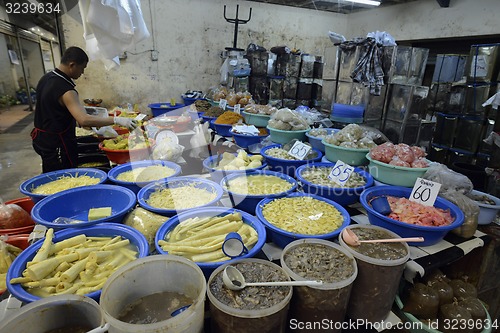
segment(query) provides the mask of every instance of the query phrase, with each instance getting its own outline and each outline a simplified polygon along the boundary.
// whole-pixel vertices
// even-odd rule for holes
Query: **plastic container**
[[[304,130],[292,131],[288,131],[276,129],[268,126],[266,126],[270,134],[270,139],[274,142],[280,144],[285,144],[289,142],[294,139],[296,139],[303,142],[307,140],[306,133],[310,130],[308,129]]]
[[[478,218],[478,225],[485,225],[489,224],[495,220],[498,212],[500,209],[500,199],[490,194],[481,192],[476,190],[472,190],[470,194],[477,196],[485,196],[496,203],[494,205],[490,205],[483,202],[475,201],[475,203],[479,206],[480,210]]]
[[[302,165],[306,164],[320,161],[324,155],[318,150],[312,147],[312,151],[316,152],[316,157],[311,159],[297,160],[291,160],[276,158],[268,155],[267,150],[274,148],[282,148],[282,144],[274,144],[262,148],[260,152],[263,157],[271,170],[283,173],[293,177],[295,174],[297,168]]]
[[[319,239],[300,239],[292,242],[285,247],[281,255],[280,265],[294,281],[314,280],[318,279],[324,282],[323,286],[315,287],[295,287],[290,306],[289,317],[295,319],[299,322],[319,322],[326,321],[336,323],[343,323],[351,292],[351,288],[358,272],[355,259],[347,250],[332,242]],[[340,276],[333,282],[326,282],[333,272],[328,272],[328,277],[323,274],[317,264],[335,265],[337,274],[346,275]],[[307,253],[311,255],[292,256],[294,264],[301,263],[295,267],[288,267],[286,260],[293,249],[300,250],[302,255],[306,249],[313,249]],[[330,255],[324,251],[314,254],[314,247],[319,245],[327,247],[333,251]],[[307,273],[296,269],[302,266],[302,262],[307,268]],[[340,328],[331,327],[330,332],[341,332]],[[351,275],[343,272],[352,270]]]
[[[100,304],[105,321],[110,324],[109,333],[157,333],[161,332],[184,333],[203,333],[206,281],[199,267],[190,260],[175,255],[155,255],[135,260],[120,268],[109,277],[102,290]],[[143,297],[162,292],[169,292],[183,294],[194,301],[186,310],[171,318],[147,324],[132,324],[119,320],[120,313],[130,304]]]
[[[243,221],[251,226],[257,231],[258,237],[257,243],[245,254],[239,258],[250,258],[256,255],[262,248],[266,240],[266,232],[265,228],[257,218],[245,212],[233,208],[217,207],[206,207],[204,208],[193,209],[179,214],[166,221],[158,230],[155,237],[155,242],[156,250],[161,254],[168,254],[168,252],[162,249],[158,242],[165,239],[166,235],[176,227],[180,223],[185,220],[192,218],[199,217],[199,218],[208,217],[222,216],[237,212],[241,214]],[[215,269],[228,261],[221,261],[219,262],[198,262],[196,263],[201,269],[207,278],[211,276],[210,275]]]
[[[352,288],[351,294],[347,311],[347,316],[352,320],[363,320],[374,323],[385,319],[391,310],[399,285],[405,265],[410,256],[410,250],[408,244],[404,243],[391,243],[394,244],[402,244],[407,254],[398,258],[388,259],[383,259],[373,258],[360,252],[362,247],[352,247],[346,244],[340,235],[339,240],[341,246],[354,256],[357,262],[358,274]],[[347,227],[352,229],[361,228],[378,230],[390,236],[388,238],[396,238],[400,236],[388,230],[377,226],[363,225],[352,225]]]
[[[137,249],[138,254],[138,258],[147,256],[149,251],[149,246],[147,240],[140,232],[133,228],[122,224],[112,223],[103,223],[80,229],[69,229],[58,231],[54,233],[53,242],[54,243],[82,234],[93,237],[112,237],[119,236],[130,240],[130,244],[134,245]],[[32,260],[43,243],[44,239],[40,239],[25,250],[14,260],[7,273],[7,288],[11,294],[20,300],[27,303],[41,299],[40,297],[30,294],[19,284],[12,285],[9,281],[13,278],[22,276],[22,272],[25,270],[27,262]],[[98,301],[101,294],[101,290],[84,295]]]
[[[173,177],[171,178],[167,178],[165,182],[159,183],[151,183],[142,188],[137,195],[139,205],[145,209],[164,216],[173,216],[179,213],[190,209],[215,205],[221,198],[223,194],[223,191],[220,185],[212,181],[201,178],[189,177]],[[182,187],[185,186],[193,186],[200,189],[203,189],[210,192],[215,193],[215,198],[212,200],[199,206],[188,208],[170,209],[154,207],[148,204],[147,202],[151,194],[158,190],[166,188],[173,188]]]
[[[136,198],[135,193],[128,189],[117,185],[94,185],[96,186],[82,187],[67,190],[54,194],[39,202],[33,207],[32,216],[35,222],[56,230],[70,228],[70,229],[86,227],[103,222],[113,222],[120,223],[126,214],[134,208],[136,204]],[[112,211],[110,216],[90,221],[88,219],[88,213],[91,208],[98,208],[101,207],[111,207]],[[52,222],[59,217],[63,217],[83,221],[79,223],[60,224]]]
[[[231,133],[232,136],[235,142],[239,147],[243,148],[247,148],[252,145],[260,143],[260,142],[270,135],[268,134],[262,135],[258,135],[252,136],[254,135],[248,135],[233,133]]]
[[[329,163],[316,162],[310,164],[299,166],[295,173],[295,178],[301,183],[303,192],[321,196],[334,201],[344,206],[353,204],[359,201],[359,198],[362,192],[367,188],[373,186],[373,178],[369,173],[359,168],[355,168],[354,172],[362,176],[366,182],[365,185],[357,187],[331,187],[312,183],[306,180],[302,177],[302,173],[309,168],[318,167],[332,168],[335,164]]]
[[[154,144],[154,140],[149,138],[150,146],[141,148],[134,149],[128,150],[130,149],[117,149],[113,150],[105,147],[102,142],[99,144],[99,148],[103,151],[111,162],[118,164],[123,164],[132,161],[136,161],[147,160],[151,156]]]
[[[211,122],[210,126],[214,128],[217,134],[224,137],[231,137],[232,135],[231,128],[232,130],[233,125],[231,124],[218,124],[213,120],[209,121]]]
[[[436,244],[444,238],[449,231],[462,225],[464,221],[464,215],[460,208],[444,198],[437,197],[434,207],[446,210],[449,209],[454,220],[451,224],[444,226],[426,226],[416,225],[398,221],[383,215],[374,210],[369,203],[371,199],[381,196],[385,196],[404,197],[409,198],[412,188],[401,187],[397,186],[377,186],[366,189],[360,196],[360,201],[367,213],[370,223],[390,230],[396,233],[402,237],[424,237],[425,241],[417,243],[409,243],[409,245],[416,246],[428,246]]]
[[[321,151],[323,153],[325,153],[325,146],[322,141],[323,137],[321,137],[310,135],[310,131],[306,133],[306,136],[308,140],[312,147],[317,149]],[[325,128],[328,134],[326,135],[331,135],[339,131],[339,129],[327,128]]]
[[[243,111],[240,113],[244,116],[245,122],[245,123],[249,125],[253,125],[257,127],[266,127],[271,116],[270,115],[258,114],[250,113]]]
[[[392,165],[375,160],[372,159],[369,154],[366,154],[366,158],[369,162],[368,169],[373,178],[383,183],[390,185],[409,187],[413,187],[417,178],[422,178],[428,168],[415,168],[398,166]]]
[[[333,206],[341,213],[343,221],[340,227],[329,233],[316,235],[308,235],[289,232],[275,226],[265,219],[262,211],[264,206],[268,203],[278,198],[265,198],[259,202],[256,208],[256,214],[259,219],[265,226],[270,236],[271,241],[279,247],[283,248],[294,240],[307,238],[331,240],[336,238],[343,228],[350,224],[350,214],[339,204],[331,200],[315,195],[297,192],[286,195],[287,198],[305,196],[314,198],[314,199],[323,201]]]
[[[33,200],[34,204],[50,195],[33,194],[32,191],[35,188],[39,186],[56,180],[62,177],[73,177],[86,175],[86,176],[98,178],[99,180],[98,184],[104,183],[107,179],[107,173],[101,170],[96,169],[92,168],[76,168],[70,169],[59,170],[42,174],[31,178],[21,183],[19,187],[20,192],[30,197]]]
[[[173,105],[169,103],[153,103],[148,105],[154,117],[167,113],[185,106],[185,104],[179,103],[175,103],[175,105]]]
[[[24,210],[30,215],[32,210],[35,204],[32,199],[28,197],[23,197],[25,198],[21,198],[10,200],[5,202],[6,205],[11,204],[16,204]],[[0,229],[0,235],[15,235],[29,233],[33,230],[35,224],[34,220],[31,225],[24,226],[15,228],[4,229]]]
[[[220,184],[225,192],[227,192],[233,206],[244,211],[254,215],[257,204],[264,198],[274,198],[283,197],[293,192],[297,189],[297,181],[293,178],[287,175],[280,173],[267,170],[261,170],[245,173],[229,174],[221,180]],[[285,191],[277,193],[257,195],[249,195],[235,192],[227,189],[227,183],[232,180],[241,177],[255,176],[256,175],[262,175],[278,177],[285,180],[290,183],[291,187]],[[244,192],[246,189],[242,187],[241,191]]]
[[[325,147],[325,155],[327,159],[331,162],[335,163],[339,160],[352,166],[363,166],[368,164],[368,161],[365,155],[369,152],[369,148],[350,148],[338,146],[325,142],[323,138],[322,142]]]
[[[213,120],[214,122],[216,118],[217,120],[217,117],[213,117],[202,115],[201,118],[202,118],[204,122],[209,122],[209,127],[214,130],[215,130],[215,125],[214,127]]]
[[[262,165],[256,168],[251,168],[244,170],[221,170],[214,168],[218,165],[218,161],[221,157],[221,155],[212,155],[203,160],[202,164],[204,169],[210,173],[210,177],[214,182],[219,183],[226,176],[233,174],[237,174],[246,173],[250,172],[264,169],[267,165],[266,161],[262,161]],[[236,156],[239,154],[235,153],[234,155]],[[248,155],[251,156],[253,155]]]
[[[31,303],[24,306],[18,310],[9,318],[3,320],[0,324],[0,332],[19,332],[42,333],[49,332],[58,329],[66,329],[65,332],[72,331],[78,327],[87,329],[86,331],[99,327],[103,324],[103,319],[100,308],[96,301],[85,296],[71,295],[58,295]]]
[[[138,193],[140,189],[149,184],[152,183],[180,175],[181,171],[181,166],[173,162],[168,161],[156,160],[147,160],[145,161],[138,161],[126,163],[115,167],[111,169],[108,173],[108,177],[111,182],[117,185],[125,187],[131,190],[136,194]],[[131,182],[119,180],[117,178],[120,174],[134,169],[144,167],[153,166],[158,165],[167,167],[174,170],[174,173],[170,176],[152,181],[142,182]]]
[[[208,281],[207,294],[210,302],[211,324],[211,331],[221,333],[253,333],[257,332],[262,333],[284,333],[287,326],[287,317],[289,306],[293,291],[293,287],[278,287],[288,289],[282,300],[278,303],[270,307],[256,310],[248,310],[235,308],[222,303],[214,294],[211,286],[214,284],[214,290],[225,288],[221,285],[220,276],[225,267],[230,264],[234,266],[243,263],[254,265],[260,264],[268,266],[274,271],[280,272],[286,277],[285,281],[290,279],[284,270],[274,263],[260,259],[244,259],[237,260],[219,267],[213,272]],[[237,291],[233,293],[238,295],[243,291]],[[276,287],[256,287],[259,288],[278,288]],[[243,275],[245,276],[246,271],[242,271]],[[247,282],[256,282],[256,280]]]

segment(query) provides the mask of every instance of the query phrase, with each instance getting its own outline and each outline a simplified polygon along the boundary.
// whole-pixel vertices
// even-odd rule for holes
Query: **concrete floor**
[[[10,108],[0,110],[0,126],[2,129],[0,132],[0,198],[4,201],[20,198],[25,196],[19,191],[19,185],[24,181],[32,177],[41,173],[41,159],[34,151],[31,144],[30,132],[33,127],[33,122],[34,112],[30,111],[26,111],[26,105],[18,105]]]

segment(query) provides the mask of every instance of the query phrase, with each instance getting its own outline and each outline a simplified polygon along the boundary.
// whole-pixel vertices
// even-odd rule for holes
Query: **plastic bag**
[[[309,129],[310,127],[306,119],[298,113],[287,108],[280,109],[272,115],[268,123],[268,126],[276,129],[293,131]]]
[[[19,206],[15,204],[5,204],[0,198],[0,229],[9,229],[22,227],[34,224],[31,217],[24,209]]]
[[[190,153],[190,157],[197,158],[199,157],[201,153],[209,153],[208,146],[210,142],[210,134],[208,131],[209,123],[205,122],[204,124],[197,124],[194,128],[195,134],[191,137],[190,142],[190,146],[191,148]]]
[[[451,170],[443,164],[433,163],[426,172],[423,176],[424,179],[430,180],[441,184],[440,192],[457,191],[463,194],[466,194],[473,190],[473,186],[472,181],[464,175]]]
[[[332,42],[333,43],[335,44],[345,42],[346,40],[346,39],[343,35],[330,31],[329,30],[328,35],[329,37]]]
[[[146,210],[141,207],[138,207],[126,215],[123,223],[136,229],[145,236],[149,244],[150,248],[150,253],[154,251],[155,245],[155,236],[157,231],[162,224],[168,219],[164,216]]]
[[[456,205],[461,209],[464,214],[464,223],[459,227],[451,230],[451,234],[452,233],[464,238],[469,238],[473,236],[477,228],[478,224],[478,218],[480,209],[478,205],[472,200],[468,197],[460,192],[450,189],[450,190],[443,192],[440,191],[439,195],[444,198],[448,200]]]
[[[384,31],[381,31],[383,32],[376,30],[378,31],[368,33],[366,38],[374,38],[378,44],[382,44],[384,46],[395,46],[397,45],[394,38],[388,33]]]
[[[184,146],[165,140],[156,144],[153,150],[153,159],[158,160],[173,161],[177,161],[181,157],[184,150]]]
[[[104,126],[99,128],[93,127],[92,129],[96,134],[104,137],[105,138],[114,138],[118,136],[118,133],[114,130],[112,126]]]

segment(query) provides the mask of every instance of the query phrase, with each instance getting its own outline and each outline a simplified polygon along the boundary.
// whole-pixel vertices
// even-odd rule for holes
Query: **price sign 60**
[[[424,179],[418,177],[410,195],[409,200],[415,202],[428,206],[433,206],[438,195],[441,184]]]

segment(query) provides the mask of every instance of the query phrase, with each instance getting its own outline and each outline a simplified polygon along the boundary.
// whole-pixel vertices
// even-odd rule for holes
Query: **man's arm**
[[[103,126],[112,125],[115,123],[113,117],[103,117],[95,116],[87,114],[84,108],[79,101],[77,92],[73,90],[70,90],[61,96],[61,102],[70,112],[80,126],[87,127],[99,127]]]

